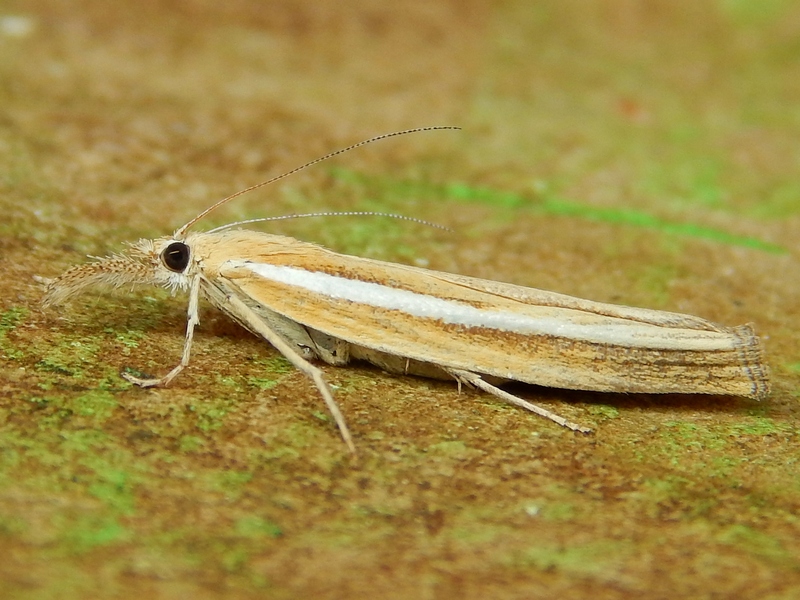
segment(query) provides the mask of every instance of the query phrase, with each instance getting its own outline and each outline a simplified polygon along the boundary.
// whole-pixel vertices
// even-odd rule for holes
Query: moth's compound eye
[[[189,246],[182,242],[173,242],[164,249],[161,255],[161,260],[167,268],[175,272],[183,272],[189,264],[190,252]]]

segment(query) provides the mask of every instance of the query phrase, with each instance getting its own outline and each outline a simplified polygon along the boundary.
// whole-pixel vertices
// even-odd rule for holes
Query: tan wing
[[[289,238],[260,235],[258,249],[236,254],[219,263],[218,275],[226,284],[290,319],[352,343],[388,353],[438,365],[552,387],[618,392],[729,394],[760,398],[769,390],[759,342],[750,327],[725,328],[692,316],[597,303],[539,290],[338,254]],[[435,305],[429,314],[415,314],[414,302]],[[268,265],[269,274],[254,272],[254,265]],[[299,282],[278,280],[285,274],[299,277]],[[442,301],[453,307],[454,316],[443,307]],[[320,274],[329,276],[316,287]]]

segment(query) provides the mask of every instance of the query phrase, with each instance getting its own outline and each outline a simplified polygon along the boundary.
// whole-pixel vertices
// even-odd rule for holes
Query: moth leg
[[[228,295],[227,300],[230,311],[243,321],[247,328],[261,336],[265,339],[299,370],[312,380],[322,396],[329,411],[333,417],[345,442],[352,453],[356,455],[356,450],[348,427],[322,371],[304,359],[294,347],[264,323],[255,312],[237,297],[233,295]]]
[[[447,368],[446,371],[452,375],[460,385],[462,382],[482,390],[516,406],[523,408],[548,419],[571,430],[583,433],[592,433],[591,429],[572,422],[552,412],[515,396],[485,381],[480,375],[467,371],[457,369]]]
[[[200,277],[198,274],[192,281],[189,296],[189,303],[187,311],[187,322],[185,342],[180,363],[162,378],[146,379],[137,377],[127,373],[122,373],[122,377],[131,383],[144,387],[160,387],[167,386],[189,363],[194,330],[199,321],[199,307]]]

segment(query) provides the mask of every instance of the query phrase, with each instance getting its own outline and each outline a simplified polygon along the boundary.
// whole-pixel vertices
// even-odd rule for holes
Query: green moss
[[[660,437],[659,450],[673,457],[675,461],[685,458],[687,454],[699,452],[716,452],[727,448],[727,441],[723,432],[716,429],[690,422],[674,421],[665,422]]]
[[[235,521],[233,528],[234,533],[239,536],[256,539],[265,537],[268,538],[277,538],[281,536],[283,532],[277,524],[267,519],[257,516],[252,515],[240,518]]]
[[[233,573],[241,571],[247,564],[251,557],[251,552],[246,549],[238,547],[225,548],[226,549],[220,553],[220,563],[225,570]]]
[[[447,199],[474,202],[478,202],[508,209],[518,209],[532,204],[531,200],[525,198],[524,196],[517,194],[468,185],[463,183],[449,183],[444,188],[444,194]]]
[[[591,543],[562,546],[558,545],[546,544],[533,546],[522,552],[516,560],[516,564],[525,567],[531,567],[541,571],[554,571],[573,576],[606,579],[616,569],[620,569],[633,551],[630,544],[614,541],[596,541]]]
[[[745,525],[737,524],[726,528],[717,535],[718,542],[735,547],[739,550],[752,555],[772,565],[784,565],[800,570],[800,559],[791,552],[787,550],[782,541],[775,537],[757,529]]]
[[[294,373],[295,369],[288,360],[287,360],[279,354],[268,358],[258,357],[252,362],[257,368],[261,369],[263,374],[256,376],[246,376],[245,381],[248,386],[257,388],[263,390],[270,390],[279,384],[287,374]]]
[[[798,434],[798,428],[788,423],[777,422],[770,418],[764,417],[750,417],[743,422],[734,424],[729,427],[729,435],[737,437],[742,436],[796,435]]]
[[[49,339],[50,343],[49,347],[40,350],[40,358],[36,365],[37,369],[77,379],[87,378],[86,367],[93,368],[97,362],[96,358],[101,347],[99,341],[85,338],[79,340],[68,337],[62,334],[57,334]]]
[[[227,494],[234,493],[239,493],[242,487],[251,481],[253,477],[252,473],[248,471],[240,471],[226,470],[218,474],[217,479],[214,485],[217,489],[223,491]]]
[[[27,309],[20,307],[14,307],[0,314],[0,352],[5,358],[14,360],[21,359],[24,355],[23,351],[15,347],[13,343],[8,338],[8,334],[16,329],[28,315]]]
[[[615,419],[619,417],[619,410],[612,406],[600,404],[591,404],[587,406],[587,412],[591,415],[605,419]]]
[[[98,424],[107,419],[114,411],[118,407],[118,403],[113,395],[107,391],[99,390],[97,391],[84,394],[76,398],[72,403],[75,413],[82,416],[94,417],[94,421]]]
[[[255,377],[251,376],[246,378],[246,382],[249,386],[257,388],[263,390],[269,390],[275,387],[279,383],[278,379],[267,378],[261,377]]]
[[[481,509],[468,510],[461,513],[455,523],[449,527],[445,533],[447,537],[460,545],[479,547],[489,547],[510,534],[510,526],[501,523],[487,515]]]
[[[431,453],[439,454],[455,458],[466,457],[471,452],[463,441],[453,440],[455,441],[444,441],[433,444],[428,447],[427,451]]]
[[[104,333],[112,335],[115,341],[122,346],[121,351],[121,356],[128,356],[131,354],[131,350],[139,348],[141,342],[146,339],[147,336],[145,332],[136,330],[127,330],[123,332],[116,331],[111,328],[105,328]]]
[[[475,202],[509,210],[527,209],[540,214],[571,217],[620,225],[635,228],[651,229],[664,234],[685,236],[708,240],[721,244],[739,246],[779,254],[787,252],[781,246],[751,237],[738,235],[696,223],[678,222],[664,219],[639,209],[620,207],[598,207],[564,199],[549,191],[532,196],[457,183],[451,183],[443,186],[422,182],[400,181],[364,175],[342,169],[332,171],[334,177],[343,181],[381,188],[382,196],[391,206],[391,199],[397,194],[441,200],[460,202]],[[722,192],[713,185],[713,176],[706,182],[701,172],[699,180],[690,184],[698,203],[720,207]],[[376,234],[367,225],[361,233]]]
[[[116,513],[128,515],[134,513],[135,501],[130,474],[125,471],[117,469],[110,465],[91,460],[83,460],[82,464],[93,469],[94,473],[91,482],[87,486],[88,493],[102,502]]]
[[[69,523],[61,525],[63,541],[68,549],[76,553],[85,553],[99,546],[104,546],[129,541],[132,536],[130,530],[125,527],[114,517],[87,515]]]
[[[659,478],[650,478],[642,482],[638,489],[630,495],[640,506],[639,510],[644,514],[652,518],[660,516],[666,512],[672,516],[679,515],[685,518],[706,512],[709,507],[707,503],[708,497],[699,499],[691,493],[692,481],[686,477],[675,475],[670,475]]]
[[[202,404],[204,405],[190,405],[188,409],[197,416],[196,424],[197,428],[205,433],[218,430],[223,427],[225,418],[230,411],[230,407],[225,405]]]
[[[195,435],[182,435],[179,440],[178,446],[178,450],[183,453],[191,453],[199,450],[206,445],[205,439]]]
[[[6,538],[17,539],[22,538],[29,528],[28,522],[21,515],[0,515],[0,538]]]
[[[622,225],[630,227],[650,229],[666,234],[672,234],[698,238],[722,244],[744,247],[777,254],[781,254],[787,252],[781,246],[750,237],[737,235],[713,228],[694,223],[671,222],[639,210],[622,208],[599,208],[584,206],[574,202],[554,198],[545,201],[540,210],[547,214],[579,217],[585,219]]]
[[[576,519],[576,508],[574,504],[570,502],[550,502],[545,503],[541,511],[541,516],[544,520],[551,521],[571,521]]]

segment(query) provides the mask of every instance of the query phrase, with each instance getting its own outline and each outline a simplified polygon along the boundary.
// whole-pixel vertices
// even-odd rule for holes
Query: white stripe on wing
[[[728,334],[720,332],[664,328],[623,319],[605,318],[603,323],[580,323],[581,312],[568,309],[546,309],[564,313],[558,318],[546,316],[537,317],[511,312],[478,308],[468,304],[381,285],[294,267],[239,261],[236,267],[241,266],[266,279],[296,287],[331,298],[373,307],[399,311],[413,317],[439,320],[447,324],[490,329],[523,334],[547,335],[585,342],[634,347],[687,350],[728,350],[735,347],[734,339]]]

